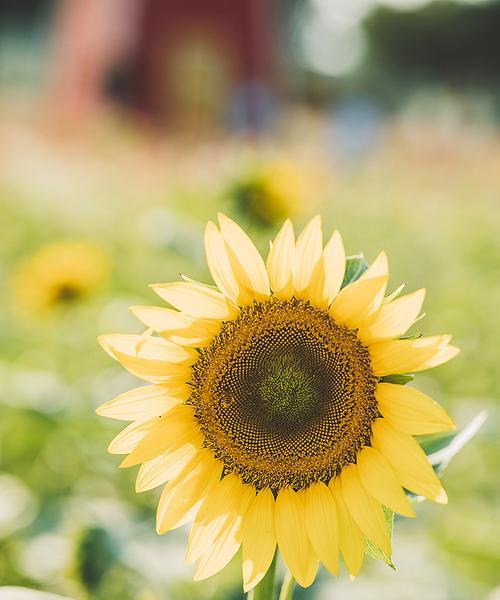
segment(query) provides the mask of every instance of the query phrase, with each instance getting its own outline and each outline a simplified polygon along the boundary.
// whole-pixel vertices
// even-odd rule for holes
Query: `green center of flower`
[[[361,447],[370,443],[372,423],[378,415],[374,393],[376,384],[367,350],[360,342],[354,332],[334,322],[325,311],[314,308],[307,302],[293,299],[289,301],[273,299],[267,302],[257,302],[243,309],[236,320],[223,323],[221,330],[210,346],[201,350],[199,359],[193,367],[193,392],[189,402],[195,406],[195,415],[204,434],[205,443],[224,464],[227,472],[237,473],[243,480],[259,489],[268,486],[275,491],[287,485],[299,489],[319,480],[328,481],[350,462],[354,462]]]
[[[78,299],[81,295],[81,291],[75,286],[71,284],[67,283],[68,284],[61,284],[54,292],[54,296],[56,301],[63,303],[70,303]]]
[[[268,364],[263,367],[255,386],[255,393],[260,405],[264,418],[271,422],[288,422],[290,425],[309,414],[315,410],[316,390],[315,376],[301,356],[295,353],[284,352],[271,356]]]

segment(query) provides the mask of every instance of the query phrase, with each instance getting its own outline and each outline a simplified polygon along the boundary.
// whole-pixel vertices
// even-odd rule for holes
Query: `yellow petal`
[[[392,466],[401,485],[412,492],[422,495],[439,503],[447,503],[447,496],[422,449],[412,437],[395,429],[383,419],[377,419],[372,427],[373,434],[372,443],[373,447],[380,451]]]
[[[199,348],[203,348],[207,346],[212,342],[214,337],[220,331],[221,321],[210,321],[206,319],[203,320],[196,320],[187,328],[180,330],[168,332],[163,332],[162,335],[167,339],[178,345]]]
[[[449,344],[441,347],[436,354],[426,361],[425,368],[426,369],[432,368],[438,366],[447,362],[455,357],[460,353],[460,349],[457,347]]]
[[[188,523],[192,523],[194,520],[204,499],[204,496],[186,512],[183,517],[179,519],[175,526],[171,528],[172,530],[178,528],[182,527]]]
[[[209,220],[205,230],[205,250],[207,263],[211,274],[214,281],[221,292],[235,303],[239,305],[244,298],[244,293],[233,269],[225,242],[223,237],[214,223]]]
[[[106,351],[116,358],[118,354],[140,358],[144,360],[185,364],[191,364],[196,360],[198,355],[194,350],[184,348],[157,337],[146,337],[142,335],[124,334],[109,334],[100,336],[98,340]]]
[[[386,342],[381,342],[368,346],[374,374],[380,377],[386,375],[421,371],[438,365],[448,361],[458,353],[458,349],[447,345],[451,338],[448,334],[438,336],[424,337],[413,340],[394,340]]]
[[[337,509],[339,532],[339,543],[345,564],[351,577],[355,577],[360,570],[364,559],[364,536],[361,530],[353,520],[345,504],[342,494],[340,477],[335,477],[330,481],[329,486],[334,498]]]
[[[324,290],[325,306],[329,306],[333,301],[340,289],[342,284],[345,272],[345,251],[341,236],[338,231],[334,231],[331,238],[325,247],[323,253],[323,258],[325,274],[325,285]]]
[[[325,484],[318,481],[305,490],[305,516],[307,533],[314,550],[319,559],[332,574],[338,576],[339,541],[337,515],[336,505],[333,496],[331,492]]]
[[[210,550],[223,527],[229,523],[234,522],[235,516],[239,514],[239,510],[243,499],[244,489],[240,478],[231,473],[227,475],[208,492],[196,516],[190,533],[187,552],[187,561],[189,565],[197,560]]]
[[[282,299],[289,300],[293,295],[293,273],[295,257],[295,246],[293,225],[290,220],[286,220],[272,244],[267,259],[267,269],[271,287],[273,294]]]
[[[163,534],[178,527],[184,523],[185,518],[200,501],[219,483],[222,472],[222,463],[214,458],[210,451],[203,449],[198,452],[195,458],[186,465],[176,478],[168,483],[165,487],[160,498],[157,510],[156,526],[158,534]]]
[[[108,447],[108,452],[112,454],[126,454],[132,451],[145,436],[159,421],[159,417],[154,417],[145,421],[133,422],[123,429],[111,442]]]
[[[375,278],[382,276],[389,277],[388,264],[387,257],[384,251],[382,250],[370,266],[360,278],[360,280],[365,280]],[[385,285],[376,295],[372,303],[370,313],[380,307],[384,299],[386,289]]]
[[[193,410],[191,406],[184,405],[180,405],[171,409],[165,416],[160,418],[157,422],[122,463],[121,467],[126,468],[149,460],[164,453],[172,451],[181,447],[185,444],[191,444],[196,448],[200,448],[202,441],[202,435],[196,422],[193,416]]]
[[[221,527],[215,539],[200,557],[194,577],[195,581],[203,580],[215,574],[224,568],[238,551],[242,541],[242,524],[248,509],[255,495],[255,487],[244,484],[242,497],[238,508]]]
[[[189,366],[169,362],[157,361],[135,357],[116,351],[115,354],[117,360],[132,374],[146,381],[159,384],[176,383],[180,383],[185,382],[191,379],[192,373]]]
[[[392,468],[382,454],[374,448],[370,447],[365,447],[358,453],[357,460],[358,471],[361,482],[366,491],[382,504],[392,509],[392,510],[408,517],[414,517],[415,514]]]
[[[189,366],[197,360],[198,355],[195,350],[185,348],[159,338],[125,334],[110,334],[98,338],[101,345],[110,355],[121,363],[125,368],[138,377],[154,383],[162,383],[172,380],[180,381],[190,379],[190,371]]]
[[[270,294],[270,288],[269,279],[263,259],[254,244],[245,232],[233,221],[223,214],[219,213],[218,217],[221,233],[228,248],[233,257],[232,265],[239,281],[241,277],[247,288],[251,291],[254,298],[262,300],[266,299]]]
[[[377,299],[382,291],[384,294],[387,282],[387,276],[373,277],[375,278],[360,279],[348,285],[341,290],[334,300],[329,311],[334,320],[352,329],[359,327],[363,322],[376,308]]]
[[[367,537],[389,556],[391,555],[391,542],[382,507],[371,495],[367,493],[361,483],[356,465],[352,464],[343,468],[341,475],[341,484],[343,497],[349,512],[354,520]]]
[[[319,561],[313,548],[311,544],[309,546],[309,550],[307,554],[307,564],[303,578],[306,585],[303,585],[304,588],[311,584],[308,582],[314,583],[317,573],[319,565]],[[303,507],[304,513],[304,527],[305,525],[305,490],[303,489],[299,491],[298,490],[297,494],[301,499]],[[307,529],[306,532],[307,535]]]
[[[155,385],[148,385],[133,389],[122,394],[102,405],[96,409],[96,413],[102,416],[121,420],[138,421],[149,419],[156,416],[160,416],[176,405],[187,399],[191,393],[191,388],[187,385],[183,388],[179,388],[179,393],[172,395],[166,387]]]
[[[139,305],[129,307],[129,310],[143,323],[148,327],[159,333],[167,331],[182,329],[187,327],[193,322],[194,318],[186,314],[170,308],[154,306],[143,306]]]
[[[244,588],[245,593],[252,589],[260,582],[267,572],[273,559],[276,548],[276,538],[274,521],[275,501],[272,493],[269,488],[264,488],[254,498],[244,519],[242,535],[242,568]]]
[[[307,299],[307,291],[314,269],[322,254],[322,242],[321,217],[317,216],[311,220],[298,237],[296,244],[294,271],[294,279],[295,297]]]
[[[282,488],[277,496],[275,510],[275,526],[278,546],[283,559],[297,582],[303,587],[307,587],[313,583],[317,567],[317,561],[314,557],[314,553],[308,538],[305,523],[305,509],[303,497],[290,488]]]
[[[175,479],[188,462],[192,460],[198,453],[198,449],[189,443],[175,450],[163,454],[143,463],[140,468],[137,475],[135,488],[137,493],[152,489],[159,486],[170,480]]]
[[[210,343],[213,337],[220,327],[220,321],[216,320],[196,319],[178,311],[169,308],[148,306],[133,306],[129,309],[139,320],[170,341],[181,346],[203,347]]]
[[[366,344],[385,339],[392,339],[403,335],[418,317],[425,297],[425,289],[420,289],[413,293],[399,298],[387,304],[382,305],[380,309],[370,317],[361,327],[358,333],[358,337]]]
[[[302,291],[301,297],[308,300],[313,306],[324,309],[328,307],[325,291],[325,285],[327,281],[326,276],[324,259],[321,255],[315,266],[310,279],[308,287]]]
[[[376,258],[366,271],[364,272],[360,278],[362,280],[384,276],[389,276],[388,263],[386,254],[383,250]]]
[[[313,305],[323,309],[327,309],[333,301],[340,289],[343,279],[345,271],[345,253],[341,237],[338,231],[335,231],[323,251],[321,258],[316,264],[308,288],[308,296],[309,300]]]
[[[380,413],[384,416],[391,425],[403,432],[412,435],[428,434],[455,429],[455,425],[444,409],[427,395],[412,387],[386,383],[380,383],[377,387],[376,396]]]
[[[184,282],[179,282],[159,284],[154,284],[151,286],[158,295],[165,301],[183,312],[196,318],[230,320],[235,318],[239,315],[239,310],[235,303],[234,303],[222,294],[211,287],[195,283],[182,281]]]

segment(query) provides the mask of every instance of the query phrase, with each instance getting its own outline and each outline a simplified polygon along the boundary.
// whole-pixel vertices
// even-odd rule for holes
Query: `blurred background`
[[[127,309],[129,305],[159,303],[147,283],[177,279],[180,272],[209,282],[202,246],[203,224],[220,210],[240,220],[264,252],[282,220],[290,215],[298,227],[320,211],[327,231],[340,228],[349,254],[363,250],[370,262],[382,247],[389,254],[393,288],[408,280],[408,290],[427,287],[426,318],[417,326],[427,333],[453,333],[463,353],[451,364],[417,377],[417,384],[446,406],[460,427],[485,408],[490,416],[478,435],[454,460],[444,475],[450,506],[418,505],[418,519],[398,522],[393,545],[397,573],[371,558],[354,584],[343,574],[338,581],[325,574],[300,598],[371,600],[500,600],[500,391],[497,379],[500,356],[500,1],[350,0],[3,0],[0,4],[0,540],[0,585],[24,586],[66,595],[76,600],[242,599],[238,560],[220,576],[196,585],[184,563],[185,530],[159,538],[154,531],[154,511],[159,492],[134,493],[134,470],[118,470],[119,457],[106,455],[106,447],[122,424],[96,417],[94,407],[138,384],[102,352],[95,341],[98,333],[142,331]]]

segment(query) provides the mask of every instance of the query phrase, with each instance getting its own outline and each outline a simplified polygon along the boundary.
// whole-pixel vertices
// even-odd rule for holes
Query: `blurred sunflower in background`
[[[291,222],[287,220],[273,241],[265,264],[251,240],[235,222],[220,214],[218,227],[210,222],[206,227],[205,246],[208,265],[217,288],[188,280],[151,286],[173,308],[137,306],[131,310],[149,329],[144,335],[106,335],[99,338],[103,348],[133,374],[153,384],[126,392],[98,409],[100,415],[133,422],[110,443],[109,452],[128,454],[121,467],[140,465],[136,486],[138,493],[165,484],[157,510],[157,531],[162,534],[193,519],[187,554],[188,563],[197,563],[195,579],[202,580],[224,568],[242,545],[244,591],[254,588],[274,564],[276,546],[296,581],[306,588],[314,581],[320,560],[333,575],[338,575],[340,553],[351,577],[359,573],[368,547],[390,564],[392,513],[415,517],[406,490],[444,504],[448,497],[415,436],[455,429],[452,420],[438,404],[417,389],[403,385],[411,378],[400,375],[444,364],[458,353],[447,334],[428,337],[403,336],[418,318],[424,298],[424,289],[399,297],[400,289],[387,297],[388,263],[382,252],[369,268],[346,257],[340,234],[335,231],[324,247],[320,217],[313,218],[296,240]]]
[[[259,225],[266,227],[274,226],[284,221],[287,216],[294,218],[299,215],[305,210],[310,210],[310,205],[305,207],[305,200],[308,188],[308,179],[313,173],[307,174],[307,170],[302,166],[300,167],[291,160],[278,160],[249,167],[233,180],[227,190],[227,195],[237,211],[246,219]]]
[[[38,250],[20,266],[13,278],[12,286],[15,299],[21,307],[36,315],[41,315],[79,303],[92,295],[104,280],[109,271],[109,262],[103,251],[99,247],[87,242],[77,241],[59,241],[45,245]]]

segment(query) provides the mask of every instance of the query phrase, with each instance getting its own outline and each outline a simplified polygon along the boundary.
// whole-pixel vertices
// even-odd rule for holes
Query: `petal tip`
[[[438,495],[433,499],[439,504],[445,505],[448,504],[448,497],[446,491],[442,487]]]
[[[209,236],[215,234],[213,233],[219,234],[219,230],[216,224],[212,221],[208,221],[205,227],[205,241],[208,237]]]
[[[120,463],[119,468],[122,469],[128,468],[134,466],[138,464],[138,462],[132,458],[130,454]]]
[[[248,581],[247,582],[243,581],[243,589],[245,594],[249,593],[252,589],[254,589],[259,582],[260,582],[263,577],[258,578],[254,577]]]
[[[104,335],[99,335],[97,338],[98,343],[103,347],[107,346],[108,344],[106,340],[108,337],[108,335],[106,335],[102,334]]]
[[[114,334],[105,334],[97,337],[97,340],[102,349],[110,356],[115,359],[116,359],[115,353],[113,349],[112,345],[110,342],[113,335]]]
[[[221,212],[218,212],[217,214],[217,218],[220,226],[222,226],[222,223],[231,223],[231,224],[235,223],[232,219],[225,214]]]

